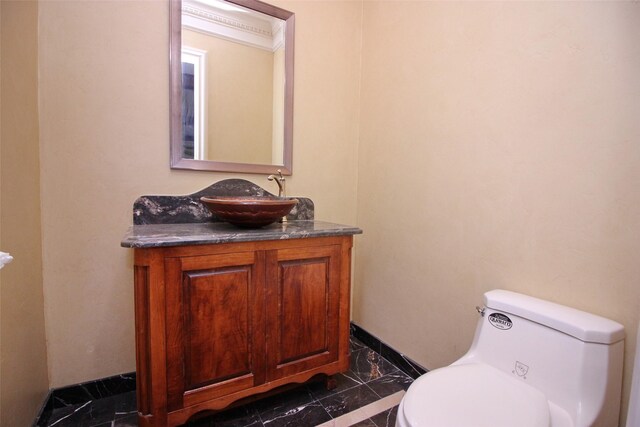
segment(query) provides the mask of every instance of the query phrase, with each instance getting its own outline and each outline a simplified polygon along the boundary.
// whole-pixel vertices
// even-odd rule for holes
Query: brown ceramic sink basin
[[[216,217],[237,226],[247,228],[258,228],[272,223],[287,215],[298,202],[296,198],[272,197],[257,197],[203,197],[200,199]]]

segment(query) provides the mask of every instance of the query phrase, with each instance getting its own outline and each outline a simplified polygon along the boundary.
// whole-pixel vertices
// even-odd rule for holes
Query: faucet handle
[[[272,174],[267,177],[267,178],[269,181],[273,181],[275,179],[284,179],[282,175],[281,169],[277,169],[276,172],[277,172],[279,176],[277,177],[276,175]]]
[[[273,180],[275,179],[280,181],[284,181],[285,179],[282,174],[282,170],[281,169],[277,169],[276,172],[278,173],[278,177],[272,174],[273,175],[269,175],[268,180]]]
[[[279,192],[278,197],[286,197],[285,182],[285,178],[283,177],[281,169],[277,170],[279,176],[271,175],[270,175],[266,178],[270,181],[274,181],[275,179],[277,186],[278,184]]]

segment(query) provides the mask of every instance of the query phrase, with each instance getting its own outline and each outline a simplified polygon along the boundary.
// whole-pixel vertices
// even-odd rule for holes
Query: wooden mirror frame
[[[224,0],[230,3],[263,13],[285,21],[285,39],[284,136],[283,165],[240,163],[206,160],[183,159],[182,154],[182,82],[181,52],[182,38],[182,0],[170,0],[170,132],[171,168],[224,172],[271,174],[281,169],[283,175],[292,175],[293,116],[293,90],[295,14],[285,10],[258,0]]]

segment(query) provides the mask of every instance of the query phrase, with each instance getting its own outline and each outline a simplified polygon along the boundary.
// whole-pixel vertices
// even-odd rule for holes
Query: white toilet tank
[[[566,413],[575,427],[613,427],[618,425],[620,407],[624,341],[625,335],[623,326],[611,320],[550,302],[504,290],[496,290],[485,293],[485,307],[483,315],[480,319],[470,351],[453,364],[478,362],[488,364],[540,390],[547,396],[552,411]]]

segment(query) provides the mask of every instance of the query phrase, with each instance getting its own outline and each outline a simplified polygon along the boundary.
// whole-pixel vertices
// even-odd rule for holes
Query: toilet
[[[494,290],[484,294],[484,308],[477,308],[481,316],[469,351],[450,366],[430,371],[416,380],[407,391],[398,409],[395,427],[618,427],[620,406],[625,332],[623,326],[614,321],[581,311],[532,297],[504,290]]]

